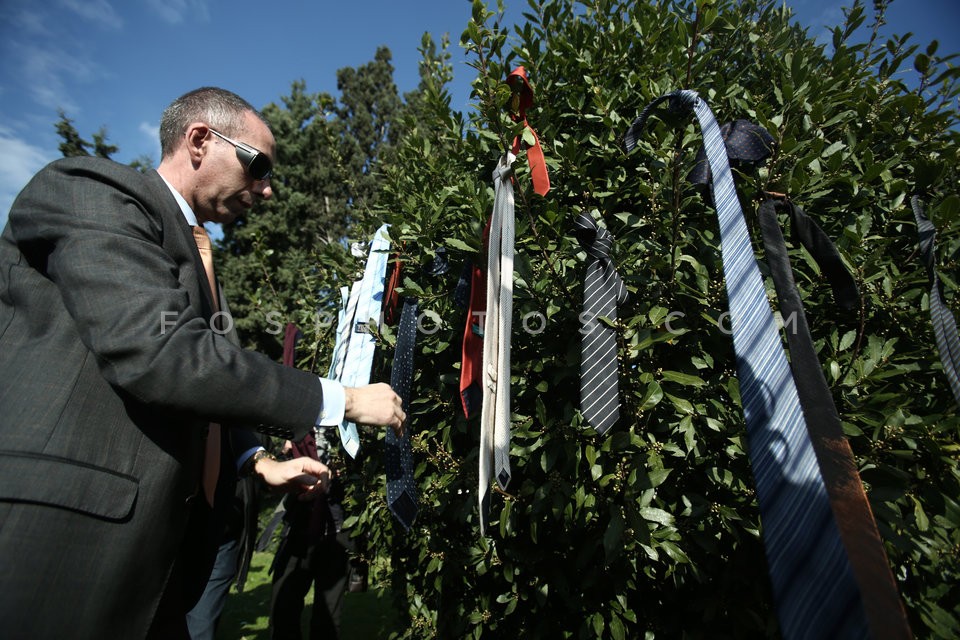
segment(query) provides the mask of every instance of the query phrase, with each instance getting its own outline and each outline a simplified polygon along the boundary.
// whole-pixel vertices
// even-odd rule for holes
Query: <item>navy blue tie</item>
[[[867,638],[869,633],[860,595],[834,519],[828,495],[807,430],[796,387],[772,313],[735,188],[720,129],[707,103],[692,91],[678,91],[662,97],[646,108],[631,126],[624,138],[628,152],[633,146],[652,108],[667,98],[675,110],[693,109],[700,123],[713,180],[713,199],[719,220],[722,258],[740,389],[761,516],[766,554],[782,635],[789,640],[804,639]]]
[[[413,472],[413,460],[410,436],[410,397],[417,326],[418,304],[416,298],[405,298],[397,332],[396,347],[391,375],[391,386],[402,399],[404,411],[408,417],[401,436],[397,436],[392,429],[386,429],[385,448],[385,460],[388,507],[399,522],[408,530],[411,526],[418,512],[418,502]]]

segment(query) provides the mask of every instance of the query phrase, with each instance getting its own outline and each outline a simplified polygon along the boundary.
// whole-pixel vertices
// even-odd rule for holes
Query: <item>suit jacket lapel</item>
[[[209,321],[212,317],[215,309],[202,260],[193,235],[192,228],[187,221],[176,200],[165,182],[156,171],[149,171],[146,175],[154,188],[164,194],[156,201],[164,203],[161,213],[165,228],[171,228],[177,230],[170,234],[164,234],[164,246],[178,262],[183,273],[180,282],[188,289],[192,300],[202,300],[202,304],[196,306],[197,312]],[[187,271],[193,270],[192,278]]]

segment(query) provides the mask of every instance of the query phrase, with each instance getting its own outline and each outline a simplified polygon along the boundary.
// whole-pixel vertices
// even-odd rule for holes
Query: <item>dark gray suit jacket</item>
[[[167,186],[155,171],[144,173],[94,157],[58,160],[39,172],[16,199],[0,241],[0,568],[0,632],[6,638],[139,638],[145,635],[184,539],[187,516],[198,485],[206,426],[210,420],[226,425],[269,425],[290,430],[299,439],[314,425],[323,396],[317,376],[280,365],[259,354],[243,350],[210,328],[211,303],[204,270],[189,228]],[[227,433],[242,446],[255,442],[247,429],[231,428]]]

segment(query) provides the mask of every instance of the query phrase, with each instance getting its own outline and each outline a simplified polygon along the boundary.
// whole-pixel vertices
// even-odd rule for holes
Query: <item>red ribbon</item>
[[[508,75],[507,82],[514,91],[511,106],[511,116],[516,123],[522,120],[525,126],[531,133],[534,139],[534,144],[526,147],[527,157],[534,189],[540,196],[545,196],[550,188],[550,182],[540,141],[535,131],[529,124],[526,117],[526,111],[533,103],[534,95],[529,83],[526,70],[523,66],[519,66]],[[512,144],[512,154],[517,155],[520,149],[522,136],[516,136]]]

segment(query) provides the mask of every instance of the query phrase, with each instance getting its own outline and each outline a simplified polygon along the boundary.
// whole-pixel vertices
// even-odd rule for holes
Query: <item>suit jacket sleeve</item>
[[[81,341],[96,356],[101,372],[110,384],[141,403],[187,413],[228,424],[273,425],[290,431],[293,438],[300,438],[314,425],[323,399],[319,380],[312,374],[285,367],[260,354],[239,348],[209,326],[209,309],[199,284],[205,279],[188,226],[162,179],[154,171],[145,175],[116,163],[86,159],[58,160],[39,173],[22,192],[9,216],[10,230],[28,263],[56,285]]]

